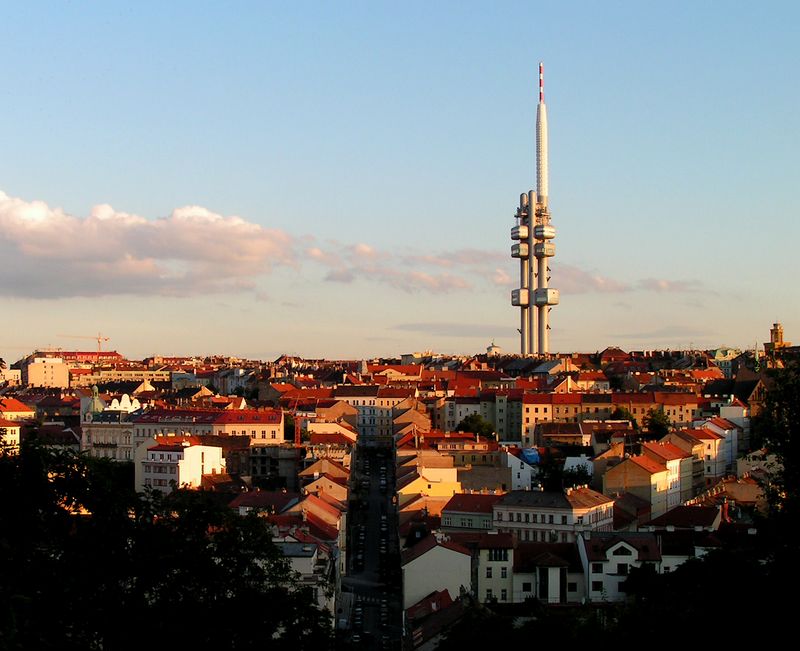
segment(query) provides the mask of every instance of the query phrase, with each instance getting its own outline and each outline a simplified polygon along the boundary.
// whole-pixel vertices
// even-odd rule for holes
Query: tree
[[[643,420],[643,427],[645,431],[649,433],[651,437],[660,438],[668,434],[672,426],[671,422],[667,416],[662,410],[654,409],[649,409]]]
[[[764,485],[772,517],[781,525],[793,525],[800,511],[800,363],[794,361],[784,368],[769,370],[770,383],[767,392],[763,410],[754,424],[756,437],[768,452],[775,455],[777,463]],[[790,526],[786,533],[792,530],[794,526]]]
[[[6,497],[0,517],[0,648],[125,649],[147,643],[161,648],[180,643],[202,648],[326,648],[330,638],[328,620],[295,582],[288,563],[273,543],[269,525],[257,516],[242,517],[202,492],[179,491],[165,498],[156,492],[138,496],[127,483],[122,485],[112,462],[24,444],[19,456],[0,456],[0,490]]]
[[[617,406],[614,410],[609,416],[609,420],[627,420],[631,422],[634,430],[638,430],[639,428],[638,422],[631,412],[625,407]]]
[[[488,438],[494,438],[495,436],[494,427],[492,423],[486,420],[479,414],[471,414],[466,417],[457,425],[456,430],[459,431],[475,433]]]

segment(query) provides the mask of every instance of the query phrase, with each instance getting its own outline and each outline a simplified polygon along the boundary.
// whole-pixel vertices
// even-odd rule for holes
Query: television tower
[[[551,224],[548,202],[548,138],[546,106],[544,100],[543,63],[539,63],[539,101],[537,107],[536,130],[536,169],[537,191],[531,190],[520,195],[520,203],[515,216],[518,224],[511,229],[511,239],[515,241],[511,249],[512,258],[520,259],[520,288],[512,290],[512,305],[520,308],[520,351],[523,356],[549,354],[549,314],[551,307],[559,303],[559,290],[549,287],[550,271],[547,260],[555,255],[555,229]]]

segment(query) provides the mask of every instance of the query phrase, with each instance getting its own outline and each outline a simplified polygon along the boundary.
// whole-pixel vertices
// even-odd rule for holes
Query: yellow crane
[[[96,341],[97,345],[97,353],[102,352],[102,343],[105,342],[110,341],[110,338],[102,335],[103,334],[99,333],[95,336],[75,335],[70,335],[60,334],[56,336],[60,337],[67,338],[90,339]]]

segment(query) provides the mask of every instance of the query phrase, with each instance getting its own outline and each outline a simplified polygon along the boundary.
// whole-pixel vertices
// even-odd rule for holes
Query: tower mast
[[[511,256],[520,260],[520,288],[512,291],[512,305],[520,307],[521,313],[520,323],[521,355],[549,354],[549,313],[552,307],[559,303],[559,291],[549,287],[549,273],[548,258],[555,256],[555,229],[551,224],[548,205],[549,185],[547,112],[544,97],[543,63],[539,63],[539,100],[537,106],[536,129],[536,175],[537,189],[521,196],[516,215],[518,222],[511,232],[511,238],[517,242],[512,247]]]

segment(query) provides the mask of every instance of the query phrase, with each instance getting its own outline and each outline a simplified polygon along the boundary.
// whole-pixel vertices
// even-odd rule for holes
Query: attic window
[[[629,556],[633,554],[632,553],[631,550],[626,547],[620,547],[612,552],[614,556],[621,555]]]

